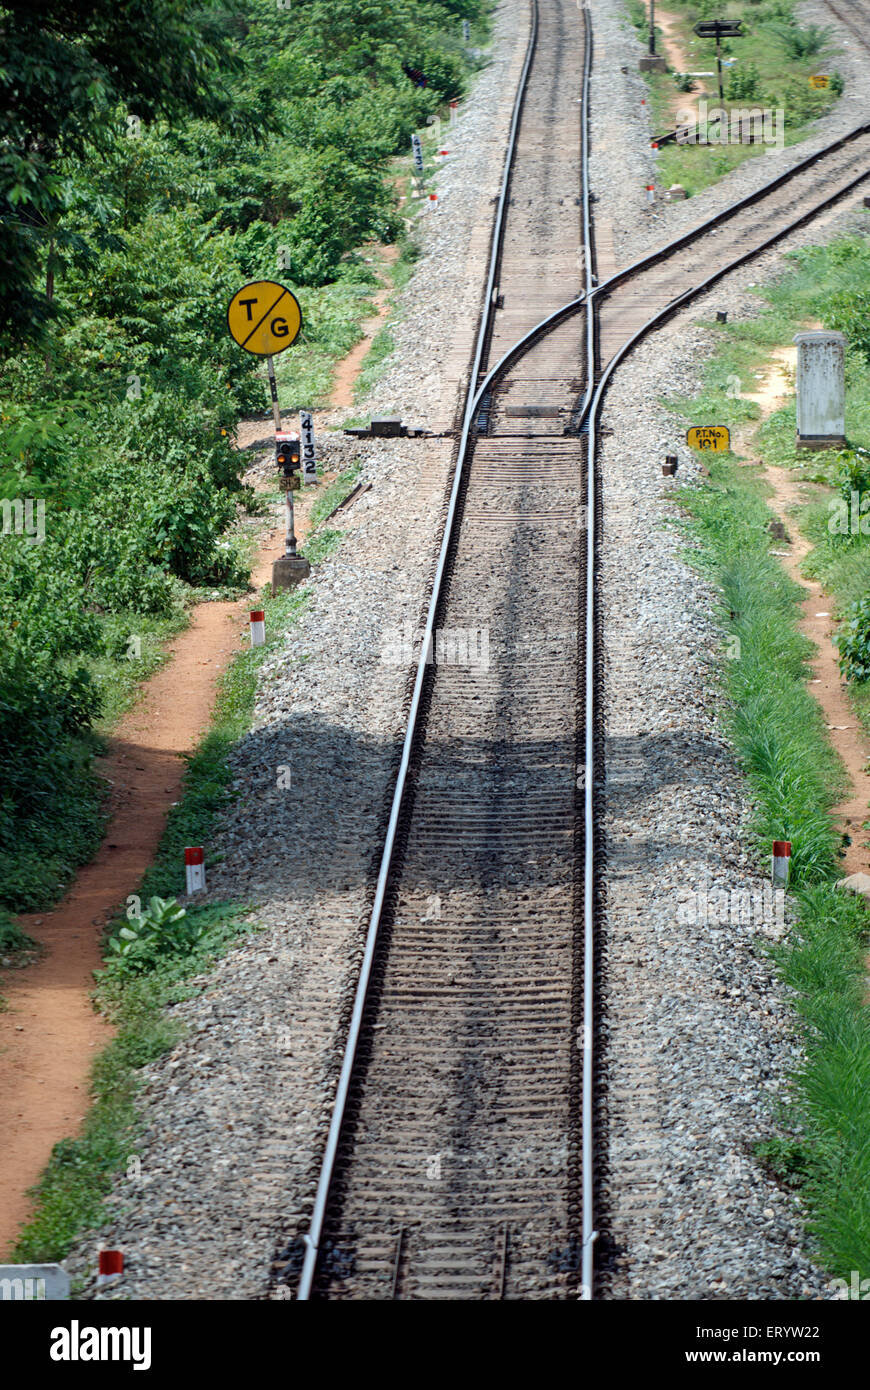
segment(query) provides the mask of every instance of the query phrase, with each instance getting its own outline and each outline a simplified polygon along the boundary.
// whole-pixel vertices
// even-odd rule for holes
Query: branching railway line
[[[858,186],[869,175],[870,127],[861,127],[707,222],[595,287],[586,175],[586,125],[591,42],[588,14],[561,0],[533,0],[533,26],[513,119],[485,299],[446,521],[347,1045],[296,1295],[300,1299],[592,1298],[595,1197],[594,989],[595,807],[597,771],[595,599],[597,413],[613,368],[638,339],[725,274]]]
[[[572,319],[526,346],[494,378],[486,369],[582,285],[583,170],[584,19],[570,0],[557,0],[535,15],[496,233],[487,297],[465,423],[429,627],[436,635],[436,662],[420,662],[406,749],[369,937],[370,978],[363,972],[298,1297],[363,1298],[555,1297],[577,1295],[582,1278],[583,1208],[582,1022],[585,843],[577,782],[586,749],[578,716],[586,673],[578,642],[585,611],[585,438],[563,433],[583,373],[581,337]],[[450,643],[470,642],[472,648],[450,659]]]
[[[870,125],[863,125],[798,164],[726,210],[611,277],[594,292],[598,314],[598,360],[606,366],[637,333],[660,318],[669,305],[672,311],[745,261],[771,246],[870,179]]]

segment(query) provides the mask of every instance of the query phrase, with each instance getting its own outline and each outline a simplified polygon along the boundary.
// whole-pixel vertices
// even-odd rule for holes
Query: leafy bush
[[[861,447],[839,451],[835,461],[839,466],[839,490],[845,501],[850,502],[853,491],[861,493],[870,492],[870,451]]]
[[[793,23],[775,22],[770,25],[771,30],[788,56],[796,61],[824,55],[830,49],[832,42],[832,31],[830,27],[813,24],[802,26]]]
[[[108,942],[108,966],[123,975],[136,975],[153,968],[160,958],[168,955],[187,954],[195,947],[203,935],[205,927],[201,920],[185,921],[186,909],[180,907],[175,899],[167,900],[153,895],[144,912],[128,920]]]
[[[774,91],[765,94],[765,103],[773,107],[782,107],[784,111],[784,125],[787,130],[798,129],[808,121],[816,119],[825,113],[829,107],[829,98],[826,91],[812,89],[805,80],[797,77],[789,77]]]
[[[37,943],[14,923],[7,913],[0,908],[0,954],[5,955],[35,950]]]
[[[834,639],[840,653],[839,665],[842,674],[847,680],[858,682],[870,679],[870,597],[856,601],[852,604]]]
[[[760,79],[757,68],[753,64],[749,63],[742,67],[736,67],[730,72],[725,91],[726,99],[733,101],[742,100],[755,100],[761,96]]]
[[[829,317],[832,328],[845,334],[850,349],[861,354],[865,361],[870,362],[870,289],[864,287],[857,289],[851,288],[834,293],[829,302]]]
[[[0,533],[0,710],[0,907],[44,908],[96,846],[101,828],[101,785],[91,769],[101,698],[93,668],[126,659],[111,618],[173,620],[194,586],[243,586],[248,575],[229,529],[247,499],[233,438],[238,419],[266,405],[258,361],[239,349],[226,332],[226,304],[247,279],[280,278],[295,285],[304,308],[303,334],[282,360],[284,394],[299,406],[325,385],[331,359],[357,342],[361,305],[371,284],[351,254],[369,239],[395,240],[402,227],[388,163],[445,98],[459,95],[469,68],[458,30],[462,17],[486,26],[484,0],[433,0],[422,9],[404,0],[386,6],[349,0],[299,0],[291,15],[268,0],[248,0],[244,17],[158,0],[167,43],[140,5],[127,19],[105,0],[78,16],[59,0],[46,0],[26,34],[13,14],[0,83],[10,101],[0,162],[0,208],[11,212],[4,236],[23,314],[0,362],[0,501],[36,500],[45,506],[44,537]],[[134,37],[143,25],[145,50],[162,54],[158,68],[127,52],[106,89],[77,86],[122,36]],[[27,171],[28,187],[6,186],[14,168],[24,169],[27,133],[42,122],[50,138]],[[410,65],[425,74],[426,87],[416,86],[405,71]],[[181,83],[165,81],[179,63],[187,75]],[[301,365],[288,383],[288,358]]]

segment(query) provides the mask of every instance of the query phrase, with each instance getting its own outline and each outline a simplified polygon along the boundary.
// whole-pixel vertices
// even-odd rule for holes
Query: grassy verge
[[[759,293],[769,305],[757,318],[707,326],[721,341],[705,369],[703,390],[690,401],[677,399],[670,403],[684,416],[690,411],[693,424],[724,423],[736,430],[759,416],[756,404],[732,393],[738,383],[741,390],[753,390],[773,348],[793,341],[794,335],[812,321],[845,332],[849,341],[846,357],[846,418],[850,452],[870,449],[870,330],[864,309],[870,266],[870,245],[865,238],[852,235],[825,246],[793,253],[789,272]],[[803,573],[822,582],[835,601],[837,615],[842,618],[870,589],[870,537],[864,534],[844,536],[830,528],[832,500],[850,491],[843,457],[835,451],[809,452],[795,447],[795,402],[791,399],[762,423],[752,449],[765,464],[787,469],[804,485],[808,501],[794,514],[797,523],[814,546],[803,566]],[[867,682],[850,684],[850,698],[870,733],[870,689]]]
[[[715,8],[715,18],[741,20],[745,37],[722,41],[725,110],[770,108],[783,111],[784,144],[793,144],[809,135],[809,123],[826,113],[843,89],[843,81],[834,66],[835,44],[815,26],[800,26],[794,14],[793,0],[765,0],[764,4],[729,0]],[[699,19],[709,19],[712,13],[703,0],[670,0],[666,10],[678,17],[677,33],[691,72],[714,73],[712,77],[692,80],[676,71],[646,74],[655,135],[674,129],[674,97],[679,94],[678,106],[692,110],[702,81],[707,87],[707,109],[719,108],[715,42],[695,36],[692,28]],[[711,126],[708,144],[663,145],[657,156],[658,180],[664,188],[679,182],[691,197],[709,186],[745,160],[765,151],[770,146],[711,143],[717,137]],[[645,43],[648,35],[647,8],[636,0],[628,0],[628,17]],[[815,73],[829,74],[833,86],[827,90],[814,90],[807,79]],[[661,56],[667,54],[661,31],[657,29],[656,50]]]
[[[88,665],[101,690],[103,704],[96,728],[102,733],[108,733],[127,709],[135,703],[142,683],[168,660],[165,643],[189,624],[189,609],[180,605],[170,616],[146,615],[130,611],[103,615],[101,621],[104,649],[101,654],[92,658]]]
[[[330,484],[322,490],[312,507],[310,516],[312,529],[317,528],[332,515],[334,511],[349,495],[356,483],[361,471],[361,464],[357,462],[345,470]]]
[[[57,750],[52,784],[33,818],[23,825],[9,847],[0,847],[0,906],[14,912],[47,910],[57,902],[81,864],[87,863],[99,847],[105,828],[105,784],[94,770],[93,757],[104,748],[103,739],[137,699],[141,686],[167,659],[165,643],[188,625],[193,603],[238,596],[238,586],[195,587],[176,580],[173,602],[167,612],[150,614],[122,608],[93,615],[99,634],[93,650],[77,661],[100,694],[100,712],[91,725],[66,736],[63,750]],[[341,280],[320,290],[300,291],[313,338],[300,349],[291,348],[281,360],[283,400],[315,402],[331,388],[335,364],[359,340],[362,322],[372,311],[370,296],[378,281],[368,266],[356,257]],[[256,543],[254,529],[249,525],[233,529],[232,543],[244,566],[249,565]],[[244,501],[248,518],[274,510],[275,499],[251,493]],[[312,561],[323,560],[337,539],[321,536],[312,540]],[[385,357],[383,342],[377,341],[366,381],[372,382]],[[408,244],[393,267],[411,267],[415,252]],[[4,815],[0,796],[0,826]]]
[[[360,255],[355,255],[344,265],[342,279],[319,289],[300,290],[298,294],[306,330],[305,341],[292,346],[276,360],[276,374],[282,408],[307,409],[325,406],[331,391],[335,366],[362,338],[362,323],[374,313],[372,297],[379,284],[377,277]]]
[[[372,391],[383,373],[386,364],[395,349],[395,342],[391,329],[399,317],[391,298],[387,323],[375,334],[370,347],[364,358],[353,389],[354,402],[360,403]],[[388,266],[394,294],[401,290],[408,282],[413,274],[415,265],[421,253],[419,243],[406,236],[400,243],[399,257]]]
[[[31,963],[41,951],[39,945],[20,928],[6,911],[0,908],[0,967],[7,969],[19,968]],[[0,991],[0,1012],[5,1011],[8,1006],[5,998]]]
[[[747,778],[755,810],[751,831],[762,863],[774,838],[792,841],[791,890],[797,921],[787,940],[772,951],[781,976],[793,990],[806,1059],[794,1075],[779,1133],[759,1147],[758,1156],[778,1179],[800,1188],[814,1254],[833,1275],[849,1280],[853,1269],[870,1276],[870,1017],[866,989],[870,916],[864,903],[838,891],[840,837],[829,812],[842,791],[844,773],[829,744],[820,710],[805,686],[811,644],[798,631],[800,592],[771,553],[766,487],[759,470],[726,456],[708,460],[710,480],[680,492],[693,561],[719,590],[723,651],[719,669],[726,699],[725,725]],[[831,317],[844,310],[847,298],[832,307],[832,286],[842,267],[843,243],[796,256],[797,269],[766,293],[772,307],[757,320],[722,328],[722,343],[706,371],[704,389],[696,399],[670,402],[691,423],[743,423],[757,411],[751,403],[728,396],[724,383],[764,360],[764,344],[787,342],[808,316]],[[787,462],[795,416],[786,411],[768,421],[759,434],[760,453],[766,461]],[[864,362],[853,362],[849,391],[865,392]],[[802,456],[794,465],[808,471],[831,467],[821,456]],[[836,561],[849,585],[856,583],[854,556]],[[855,418],[866,420],[866,395]]]
[[[36,1213],[22,1231],[11,1255],[15,1261],[35,1262],[61,1260],[80,1231],[101,1221],[103,1201],[118,1174],[135,1157],[138,1132],[136,1098],[141,1068],[175,1045],[183,1031],[166,1010],[201,990],[197,978],[240,937],[256,929],[256,917],[248,905],[231,902],[188,907],[186,922],[202,933],[191,950],[160,956],[146,972],[128,976],[112,961],[98,975],[95,997],[98,1006],[114,1024],[118,1033],[94,1064],[91,1083],[93,1101],[79,1136],[59,1141],[36,1189]],[[181,802],[172,810],[155,860],[138,890],[144,901],[155,895],[168,900],[184,892],[183,848],[191,844],[209,844],[218,814],[231,798],[230,752],[251,724],[259,666],[303,611],[311,596],[311,587],[265,597],[267,646],[239,653],[223,677],[210,730],[190,759]],[[335,547],[341,534],[321,526],[315,529],[305,550],[314,565]],[[346,473],[329,488],[319,502],[322,516],[353,484]],[[111,923],[108,934],[114,936],[124,919]],[[211,854],[206,863],[218,863],[218,855]]]
[[[364,359],[354,387],[354,401],[362,401],[373,388],[383,371],[386,360],[393,353],[395,342],[389,327],[384,327],[377,332]]]
[[[340,280],[321,289],[298,291],[304,322],[309,325],[303,341],[291,347],[277,359],[276,372],[281,400],[292,408],[325,408],[332,389],[335,366],[363,339],[362,324],[376,313],[372,296],[382,283],[372,267],[358,252],[344,263]],[[432,156],[438,143],[434,135],[424,131],[423,144],[427,165],[423,194],[419,194],[408,170],[409,161],[404,157],[394,160],[390,178],[397,192],[404,194],[406,208],[411,215],[422,208],[431,186]],[[373,386],[385,360],[394,347],[388,330],[382,329],[374,339],[353,392],[358,398]],[[420,253],[418,244],[407,234],[398,238],[399,254],[396,260],[382,262],[395,292],[408,282]]]

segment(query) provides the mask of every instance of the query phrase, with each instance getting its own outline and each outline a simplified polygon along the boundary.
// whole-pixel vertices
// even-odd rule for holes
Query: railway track
[[[588,66],[587,20],[569,0],[533,7],[533,23],[499,211],[487,294],[441,557],[427,628],[435,637],[435,660],[419,664],[405,749],[333,1122],[297,1296],[329,1298],[477,1298],[577,1296],[591,1233],[583,1212],[582,1187],[591,1183],[591,1140],[584,1136],[583,1065],[584,908],[591,928],[583,815],[585,653],[577,648],[586,610],[585,438],[563,432],[584,373],[583,343],[573,318],[531,342],[494,375],[488,369],[553,310],[576,297],[582,276],[585,101],[578,105]]]
[[[857,39],[863,48],[870,49],[870,9],[858,0],[825,0],[826,7]]]
[[[870,125],[863,125],[799,163],[725,211],[617,273],[594,291],[597,321],[598,361],[606,367],[640,331],[653,325],[669,307],[673,311],[739,265],[768,248],[870,179]]]
[[[795,166],[746,199],[595,286],[586,174],[586,120],[591,41],[588,17],[567,0],[534,3],[532,32],[516,103],[486,293],[446,521],[346,1050],[310,1227],[297,1245],[303,1252],[298,1299],[590,1298],[593,1293],[594,1203],[594,979],[596,724],[595,689],[596,418],[610,374],[639,338],[736,267],[857,187],[869,176],[870,126],[864,126]]]

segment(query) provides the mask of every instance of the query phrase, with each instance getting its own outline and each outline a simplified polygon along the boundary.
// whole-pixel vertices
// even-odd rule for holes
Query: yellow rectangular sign
[[[830,81],[830,75],[810,75],[808,79],[809,85],[815,89],[824,89],[828,88]]]
[[[723,426],[704,426],[690,428],[687,432],[687,444],[693,448],[703,450],[728,451],[730,447],[730,437],[728,428]]]

